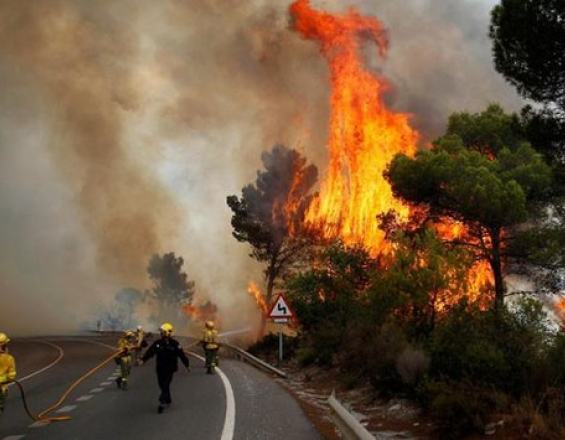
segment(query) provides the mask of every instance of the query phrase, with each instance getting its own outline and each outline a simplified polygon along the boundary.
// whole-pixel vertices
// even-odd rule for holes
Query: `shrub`
[[[415,386],[425,375],[429,367],[430,361],[428,355],[423,350],[410,347],[406,347],[399,355],[396,361],[396,369],[404,384]]]
[[[458,439],[472,432],[483,432],[489,417],[492,413],[506,408],[508,404],[507,397],[490,389],[482,388],[467,382],[428,381],[423,383],[419,390],[425,407],[434,418],[443,438]]]
[[[311,347],[308,346],[297,349],[296,354],[296,358],[300,366],[303,367],[313,364],[317,358],[317,352]]]

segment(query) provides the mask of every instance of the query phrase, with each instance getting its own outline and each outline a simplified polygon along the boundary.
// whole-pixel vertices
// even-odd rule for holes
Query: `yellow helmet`
[[[171,323],[165,322],[167,323],[163,323],[160,327],[160,332],[166,335],[170,335],[172,334],[174,329]]]
[[[129,330],[127,331],[126,331],[124,335],[125,335],[126,338],[131,338],[135,337],[135,335],[133,331]]]
[[[10,342],[10,338],[4,333],[1,333],[0,331],[0,345],[4,345]]]
[[[215,326],[214,322],[210,320],[208,321],[206,321],[205,324],[206,328],[211,329],[213,329]]]

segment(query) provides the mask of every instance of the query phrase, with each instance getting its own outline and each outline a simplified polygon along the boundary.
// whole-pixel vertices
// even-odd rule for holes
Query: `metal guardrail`
[[[282,378],[287,378],[287,374],[279,369],[258,358],[239,347],[228,343],[222,343],[222,346],[231,350],[238,356],[243,360],[248,362],[253,365],[268,372],[272,373]]]
[[[376,437],[371,434],[335,397],[335,390],[328,399],[328,403],[332,411],[335,420],[338,427],[347,440],[375,440]]]

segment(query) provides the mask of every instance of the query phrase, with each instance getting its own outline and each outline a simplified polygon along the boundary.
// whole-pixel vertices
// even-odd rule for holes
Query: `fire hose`
[[[22,402],[26,414],[34,421],[43,421],[47,422],[60,421],[66,421],[72,418],[69,416],[48,416],[48,414],[59,408],[66,400],[72,391],[85,380],[105,366],[120,354],[122,350],[118,350],[99,364],[81,376],[67,388],[58,401],[40,413],[36,415],[32,413],[28,405],[24,387],[19,381],[15,380],[13,381],[19,389]],[[201,341],[197,341],[187,347],[187,348],[191,348],[199,344]]]
[[[69,386],[59,399],[59,400],[49,407],[38,414],[36,416],[30,411],[23,386],[19,381],[15,380],[13,381],[18,387],[24,408],[25,411],[30,418],[35,421],[53,422],[54,421],[66,421],[72,418],[69,416],[49,416],[48,414],[59,408],[66,400],[73,390],[85,380],[91,376],[110,362],[120,354],[121,350],[115,352],[109,357],[93,368],[81,376]]]

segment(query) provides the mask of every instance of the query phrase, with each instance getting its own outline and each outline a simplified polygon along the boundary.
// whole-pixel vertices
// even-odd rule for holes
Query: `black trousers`
[[[159,398],[159,402],[163,404],[169,404],[172,402],[171,398],[170,389],[170,385],[172,381],[175,370],[157,370],[157,374],[158,382],[161,393]]]

